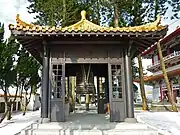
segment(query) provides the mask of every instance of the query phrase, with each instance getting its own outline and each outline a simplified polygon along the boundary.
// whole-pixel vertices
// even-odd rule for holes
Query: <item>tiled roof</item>
[[[115,27],[117,28],[111,27],[103,27],[95,24],[91,22],[86,19],[86,11],[81,11],[81,20],[78,22],[70,26],[66,27],[56,27],[42,26],[31,24],[29,24],[25,22],[20,19],[19,15],[17,15],[16,20],[17,24],[16,25],[10,24],[9,27],[10,30],[14,30],[28,32],[47,33],[54,33],[75,32],[113,32],[127,32],[125,33],[134,32],[147,32],[160,31],[167,28],[167,26],[164,26],[160,25],[160,16],[158,16],[156,21],[144,25],[129,27]]]
[[[174,38],[180,35],[180,27],[177,27],[176,30],[171,33],[163,38],[163,39],[160,40],[161,45],[164,45],[170,41]],[[145,57],[147,57],[144,55],[147,55],[153,51],[157,48],[157,43],[154,44],[150,46],[152,47],[147,48],[147,49],[140,54]]]

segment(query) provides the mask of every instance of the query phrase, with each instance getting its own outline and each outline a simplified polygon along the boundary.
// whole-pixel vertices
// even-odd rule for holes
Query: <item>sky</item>
[[[10,31],[8,29],[8,25],[11,24],[16,24],[16,15],[19,14],[20,14],[20,18],[24,21],[30,23],[34,21],[33,17],[35,16],[33,15],[28,13],[27,8],[26,8],[29,4],[27,0],[0,0],[0,22],[3,22],[5,25],[5,38],[6,38],[10,35]],[[174,31],[179,24],[180,27],[180,19],[178,20],[162,19],[161,23],[163,24],[161,25],[169,25],[169,29],[167,34],[169,34],[173,31]],[[150,62],[151,64],[151,61],[149,60],[143,60],[143,65],[145,69]],[[170,10],[167,12],[167,16],[169,16],[171,15],[171,11]]]

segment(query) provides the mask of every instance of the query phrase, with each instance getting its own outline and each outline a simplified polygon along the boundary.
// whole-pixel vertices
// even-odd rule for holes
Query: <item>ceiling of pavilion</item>
[[[123,40],[123,37],[128,37],[125,39],[132,40],[133,40],[133,44],[137,49],[136,55],[139,54],[145,50],[160,39],[166,35],[167,30],[168,26],[162,26],[160,23],[161,20],[159,15],[157,18],[154,22],[145,24],[145,25],[136,26],[128,27],[103,27],[95,24],[91,22],[86,19],[86,11],[82,11],[81,14],[81,20],[78,22],[72,25],[65,27],[58,27],[42,26],[31,24],[29,24],[25,22],[20,19],[19,15],[16,16],[16,25],[11,24],[10,23],[9,28],[11,31],[12,35],[16,36],[16,37],[23,46],[35,57],[40,59],[40,50],[37,46],[42,43],[46,36],[48,37],[46,38],[62,36],[66,38],[66,35],[74,37],[74,35],[79,36],[88,35],[88,37],[95,36],[95,37],[99,36],[108,37],[108,36],[113,38],[110,39],[114,39],[118,37],[118,40]]]

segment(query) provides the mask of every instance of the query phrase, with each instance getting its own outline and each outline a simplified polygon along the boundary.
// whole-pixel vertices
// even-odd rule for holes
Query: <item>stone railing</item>
[[[172,58],[179,57],[180,55],[180,51],[175,51],[177,52],[171,53],[171,54],[164,57],[163,60],[166,61]],[[154,61],[154,64],[149,65],[148,64],[147,69],[149,69],[156,66],[160,64],[160,61],[156,61],[155,63]]]
[[[173,90],[178,90],[180,86],[179,84],[173,84]],[[161,86],[163,91],[167,90],[167,89],[166,85],[163,85]]]

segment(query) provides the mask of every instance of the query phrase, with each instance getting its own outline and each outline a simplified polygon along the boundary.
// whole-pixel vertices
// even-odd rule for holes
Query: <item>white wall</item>
[[[31,97],[30,101],[27,107],[27,110],[32,110],[30,111],[38,110],[39,109],[41,104],[39,100],[40,95],[38,94],[39,95],[35,94],[36,95],[32,94]],[[29,97],[29,96],[30,95],[26,96]]]

